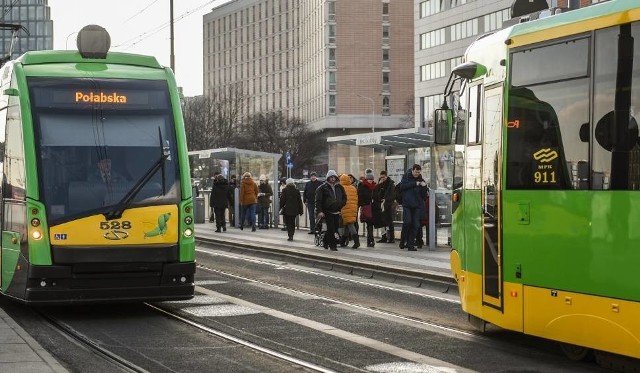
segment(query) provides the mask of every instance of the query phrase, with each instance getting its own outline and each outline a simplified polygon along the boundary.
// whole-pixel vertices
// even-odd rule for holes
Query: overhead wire
[[[153,0],[152,2],[136,13],[130,17],[123,21],[123,24],[127,23],[127,22],[136,17],[144,12],[159,0]]]

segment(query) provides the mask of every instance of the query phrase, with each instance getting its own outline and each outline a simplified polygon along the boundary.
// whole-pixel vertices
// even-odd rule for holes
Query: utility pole
[[[170,67],[174,74],[176,73],[175,66],[174,43],[174,23],[173,4],[173,0],[170,0]]]

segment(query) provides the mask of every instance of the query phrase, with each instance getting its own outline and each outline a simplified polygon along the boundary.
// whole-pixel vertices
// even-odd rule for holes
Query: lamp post
[[[375,103],[373,99],[369,97],[361,95],[362,94],[355,94],[359,97],[370,101],[372,106],[372,110],[371,114],[372,124],[371,123],[372,129],[372,134],[375,133]],[[372,147],[372,169],[375,174],[375,149],[376,148]]]

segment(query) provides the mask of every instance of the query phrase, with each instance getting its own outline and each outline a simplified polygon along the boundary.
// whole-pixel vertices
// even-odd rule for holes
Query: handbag
[[[372,205],[368,204],[366,205],[361,206],[360,211],[360,222],[364,222],[373,220]]]

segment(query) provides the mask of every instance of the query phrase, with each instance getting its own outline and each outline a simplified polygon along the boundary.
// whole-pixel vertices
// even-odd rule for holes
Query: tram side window
[[[589,145],[588,136],[581,136],[581,131],[589,122],[589,38],[582,38],[515,52],[511,55],[511,85],[509,95],[509,101],[507,131],[507,167],[506,184],[509,189],[587,189],[589,184],[588,175]]]
[[[635,23],[606,28],[595,32],[593,126],[591,132],[594,140],[593,153],[592,188],[599,190],[640,190],[640,139],[638,135],[638,123],[640,116],[640,21]],[[622,119],[617,124],[615,117]]]
[[[25,196],[25,157],[23,145],[23,136],[20,109],[17,97],[10,97],[8,109],[2,111],[6,117],[6,125],[5,130],[6,136],[4,160],[3,191],[3,198],[10,199],[24,200]]]

